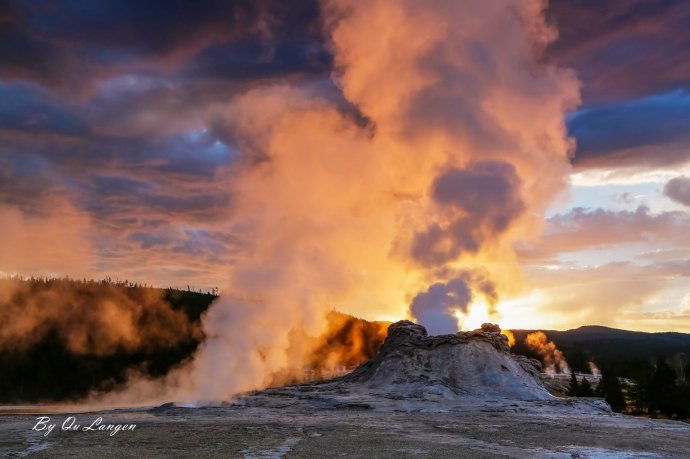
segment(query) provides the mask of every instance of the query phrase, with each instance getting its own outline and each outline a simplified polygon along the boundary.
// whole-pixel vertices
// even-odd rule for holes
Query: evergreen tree
[[[675,411],[676,377],[675,371],[661,357],[657,362],[656,367],[652,375],[649,385],[647,397],[649,412],[653,413],[658,410],[667,415],[672,415]]]
[[[571,373],[570,384],[567,393],[567,395],[575,397],[575,396],[579,396],[579,387],[577,379],[574,371],[572,370],[571,369]]]
[[[620,412],[625,409],[626,404],[617,374],[610,368],[605,368],[602,372],[602,376],[596,391],[596,395],[605,399],[611,407],[614,412]]]
[[[579,396],[584,397],[590,397],[594,396],[594,392],[589,381],[585,378],[587,377],[583,377],[581,384],[580,382],[579,391]]]

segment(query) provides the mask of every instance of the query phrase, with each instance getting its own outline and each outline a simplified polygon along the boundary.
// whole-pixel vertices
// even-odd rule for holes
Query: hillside
[[[81,397],[93,390],[108,390],[123,384],[132,371],[153,378],[164,375],[173,367],[191,356],[204,338],[200,320],[203,314],[218,297],[212,293],[145,287],[127,282],[91,281],[64,279],[1,279],[0,284],[0,369],[0,403],[71,400]],[[681,380],[689,373],[690,333],[644,333],[597,326],[584,326],[566,331],[542,330],[564,354],[571,368],[581,372],[589,372],[589,361],[600,367],[612,369],[620,376],[637,380],[648,378],[660,361],[667,363]],[[298,381],[327,378],[350,370],[377,353],[386,335],[387,323],[366,321],[333,311],[328,317],[328,331],[319,338],[296,337],[299,342],[311,339],[311,354],[307,356],[303,374],[275,374],[275,385]],[[525,345],[525,337],[534,330],[512,330],[517,341],[511,352],[534,358],[540,357]]]
[[[638,378],[640,371],[652,361],[659,359],[677,359],[679,364],[684,367],[690,360],[690,334],[673,332],[653,333],[623,330],[600,326],[584,326],[565,331],[542,330],[565,355],[571,367],[578,371],[589,371],[588,361],[592,361],[599,366],[614,366],[622,377]],[[526,336],[537,330],[512,330],[517,342],[512,351],[520,354],[537,357],[524,343]]]
[[[203,315],[217,298],[215,294],[183,290],[146,287],[127,282],[62,279],[0,279],[0,403],[45,402],[76,400],[94,390],[107,391],[122,386],[133,373],[146,378],[156,378],[167,374],[170,369],[191,357],[204,338],[201,321]],[[306,337],[301,330],[293,330],[295,341],[304,343],[310,340],[311,353],[305,356],[304,373],[279,373],[274,376],[274,385],[331,377],[350,370],[376,354],[384,339],[388,323],[370,322],[332,311],[327,318],[327,331],[318,338]]]

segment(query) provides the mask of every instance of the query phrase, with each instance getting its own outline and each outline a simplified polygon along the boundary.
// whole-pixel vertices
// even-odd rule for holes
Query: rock
[[[501,333],[501,327],[496,324],[487,323],[483,323],[481,326],[481,331],[488,332],[497,333]]]
[[[164,413],[170,410],[175,408],[175,403],[171,402],[167,402],[157,406],[153,407],[147,410],[147,412],[153,414]]]
[[[513,357],[520,365],[524,370],[531,374],[535,377],[542,378],[542,372],[543,368],[542,363],[538,360],[530,358],[520,355],[513,355]]]
[[[340,382],[364,387],[368,390],[425,399],[449,399],[466,396],[488,396],[519,400],[546,399],[551,397],[540,380],[540,363],[534,360],[510,355],[507,337],[500,333],[500,327],[493,324],[484,324],[481,329],[449,335],[429,336],[424,327],[409,321],[399,321],[389,327],[387,337],[378,355],[366,362],[351,373],[340,378]]]
[[[555,378],[551,375],[542,373],[541,378],[544,385],[552,394],[557,395],[567,395],[570,387],[570,383],[569,379],[565,379]]]

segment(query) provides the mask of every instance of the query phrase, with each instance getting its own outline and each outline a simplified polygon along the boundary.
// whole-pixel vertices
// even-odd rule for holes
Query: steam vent
[[[466,396],[492,397],[517,400],[543,400],[552,398],[541,382],[539,375],[541,367],[540,362],[520,356],[511,355],[507,338],[496,324],[484,324],[481,329],[449,335],[429,336],[424,327],[409,321],[400,321],[389,326],[387,337],[378,355],[359,367],[353,372],[340,378],[340,382],[362,387],[373,393],[383,392],[400,397],[454,399]]]

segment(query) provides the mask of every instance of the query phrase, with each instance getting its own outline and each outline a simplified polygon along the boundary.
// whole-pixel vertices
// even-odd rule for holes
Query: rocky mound
[[[478,330],[450,335],[428,336],[426,329],[422,326],[409,321],[400,321],[389,326],[387,337],[378,355],[360,366],[353,372],[340,378],[339,382],[359,386],[373,393],[383,393],[407,398],[411,397],[452,399],[467,396],[473,396],[521,400],[544,400],[552,397],[540,381],[541,366],[538,361],[511,355],[507,338],[496,325],[485,324]]]

